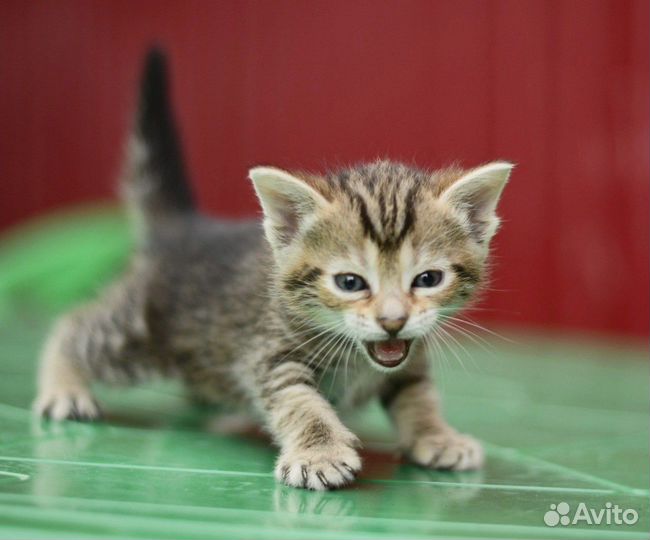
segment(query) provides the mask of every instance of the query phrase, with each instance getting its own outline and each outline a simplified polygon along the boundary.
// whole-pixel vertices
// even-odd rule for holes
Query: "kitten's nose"
[[[402,316],[393,318],[385,317],[378,317],[377,321],[382,328],[392,337],[395,337],[398,333],[404,326],[407,320],[407,316]]]

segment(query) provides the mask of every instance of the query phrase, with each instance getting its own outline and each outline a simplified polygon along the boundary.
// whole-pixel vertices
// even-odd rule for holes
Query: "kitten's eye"
[[[364,279],[357,275],[352,273],[346,273],[344,274],[338,274],[334,276],[335,284],[342,290],[348,292],[356,292],[368,289],[369,288],[367,284]]]
[[[416,276],[412,283],[412,287],[425,288],[430,288],[435,287],[441,283],[443,278],[443,272],[439,270],[430,270],[422,273]]]

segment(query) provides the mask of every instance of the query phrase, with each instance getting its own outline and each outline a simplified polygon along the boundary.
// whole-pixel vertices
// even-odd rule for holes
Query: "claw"
[[[326,489],[330,489],[331,487],[324,474],[322,471],[317,471],[316,474],[317,477]]]
[[[308,482],[308,474],[306,464],[301,467],[302,482],[302,486],[303,488],[307,488]]]

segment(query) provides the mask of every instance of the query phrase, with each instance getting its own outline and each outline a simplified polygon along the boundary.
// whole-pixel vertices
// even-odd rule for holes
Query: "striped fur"
[[[92,382],[135,383],[153,373],[181,377],[197,400],[234,406],[256,415],[280,449],[275,475],[280,482],[308,489],[331,489],[351,483],[361,467],[357,438],[338,416],[378,396],[394,421],[406,456],[422,466],[462,470],[481,466],[481,446],[469,437],[460,435],[444,422],[429,375],[425,343],[432,335],[442,313],[453,312],[472,300],[485,282],[489,242],[499,223],[494,209],[512,166],[498,162],[467,171],[455,167],[430,172],[385,160],[322,174],[291,173],[265,166],[249,172],[264,212],[264,222],[224,222],[198,214],[180,162],[181,153],[165,89],[164,58],[154,52],[145,71],[141,103],[130,150],[124,193],[144,232],[129,268],[98,300],[63,316],[53,329],[43,349],[35,410],[53,419],[95,419],[100,412],[91,392]],[[397,368],[382,367],[372,360],[367,344],[389,338],[383,321],[391,318],[404,322],[394,335],[410,344],[403,362]],[[363,277],[369,288],[349,293],[336,286],[336,274],[353,273]],[[426,288],[413,285],[422,272],[436,270],[442,277],[437,285]]]

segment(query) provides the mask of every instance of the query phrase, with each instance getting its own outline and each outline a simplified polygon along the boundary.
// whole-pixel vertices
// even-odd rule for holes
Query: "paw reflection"
[[[311,514],[331,516],[344,516],[356,514],[356,502],[344,491],[335,492],[321,491],[310,491],[277,485],[275,489],[273,499],[275,512],[294,514]]]

